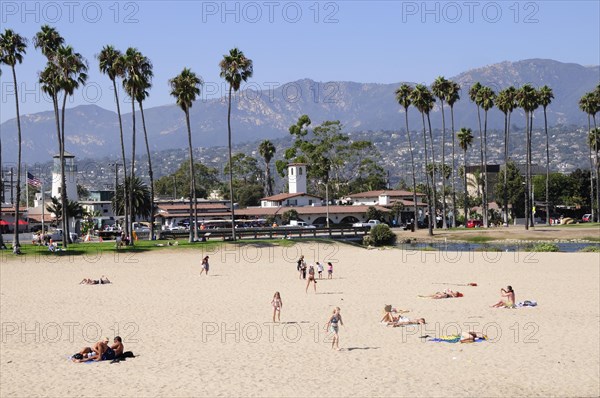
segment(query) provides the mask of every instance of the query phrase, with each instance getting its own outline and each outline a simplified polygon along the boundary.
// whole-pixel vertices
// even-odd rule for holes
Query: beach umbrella
[[[4,220],[0,220],[0,226],[6,226],[10,225],[10,223]]]
[[[18,221],[18,225],[28,225],[28,222],[20,219]]]

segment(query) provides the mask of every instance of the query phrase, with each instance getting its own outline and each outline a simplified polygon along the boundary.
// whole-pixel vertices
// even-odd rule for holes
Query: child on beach
[[[339,344],[339,333],[338,335],[339,328],[339,324],[344,325],[342,319],[340,312],[341,311],[339,307],[333,309],[333,313],[327,322],[326,329],[333,333],[332,345],[332,349],[337,349],[335,350],[340,351]]]
[[[319,262],[315,263],[317,264],[317,269],[319,277],[319,279],[322,279],[322,273],[324,269],[323,265]]]
[[[203,258],[202,263],[202,269],[200,273],[200,275],[204,272],[206,272],[207,277],[208,276],[209,266],[209,261],[208,263],[209,256],[207,256]]]
[[[275,318],[277,313],[277,321],[280,322],[280,317],[282,304],[282,300],[279,291],[275,292],[275,293],[271,302],[272,305],[274,310],[273,315],[273,322],[275,322]]]
[[[331,262],[326,263],[328,264],[328,279],[332,279],[333,270],[333,266]]]

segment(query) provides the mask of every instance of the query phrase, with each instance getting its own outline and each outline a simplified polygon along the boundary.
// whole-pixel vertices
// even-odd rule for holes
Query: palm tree
[[[133,198],[131,210],[132,220],[137,217],[148,218],[152,211],[150,193],[148,186],[138,177],[129,178],[123,182],[117,187],[116,194],[113,198],[112,203],[112,207],[115,214],[119,214],[123,212],[124,203],[123,196],[125,189],[120,185],[129,185],[127,192],[130,193]]]
[[[504,113],[504,166],[507,167],[508,159],[509,142],[511,113],[515,109],[516,105],[515,101],[516,89],[512,86],[500,91],[496,99],[496,104],[499,110]],[[508,203],[507,176],[508,174],[505,170],[503,185],[503,204],[504,202],[503,217],[504,225],[508,227]]]
[[[424,160],[424,170],[426,177],[426,186],[428,198],[428,223],[429,235],[433,236],[433,225],[435,218],[436,216],[432,210],[432,202],[435,202],[435,191],[434,189],[432,198],[432,186],[430,183],[428,168],[427,140],[425,118],[426,113],[429,119],[429,113],[433,107],[435,100],[433,96],[426,86],[421,84],[417,84],[409,97],[414,106],[418,109],[422,116],[423,130],[423,139],[425,155]],[[429,138],[432,138],[431,133]],[[433,208],[435,210],[435,203]]]
[[[416,175],[413,151],[408,121],[408,110],[412,102],[411,97],[413,89],[409,84],[402,84],[395,92],[398,103],[404,108],[405,118],[406,130],[411,161],[412,175],[412,186],[414,209],[413,208],[414,214],[413,224],[415,229],[418,229],[418,216],[416,182]]]
[[[196,195],[195,178],[192,145],[192,139],[190,122],[189,111],[200,92],[200,87],[202,84],[202,79],[200,78],[188,68],[184,68],[180,74],[174,78],[169,80],[171,88],[171,94],[176,100],[177,105],[184,111],[185,115],[188,134],[189,166],[190,174],[190,230],[189,241],[191,242],[195,239],[192,230],[196,230],[198,226],[191,227],[192,203],[196,204]]]
[[[525,84],[519,89],[517,91],[515,99],[516,99],[518,106],[524,110],[526,121],[526,177],[525,200],[526,230],[529,229],[532,210],[532,204],[530,203],[531,185],[531,131],[532,117],[534,110],[538,107],[537,102],[537,92],[531,85]]]
[[[445,136],[446,130],[445,121],[444,102],[446,99],[451,88],[451,82],[446,79],[442,76],[439,76],[434,82],[431,87],[434,95],[440,100],[442,115],[442,170],[444,169],[445,163]],[[445,195],[446,191],[445,180],[447,179],[442,176],[442,200],[443,228],[448,229],[447,222],[446,199]]]
[[[494,105],[494,101],[496,96],[493,90],[486,86],[484,86],[477,92],[476,99],[476,104],[484,110],[483,148],[483,169],[484,183],[482,209],[483,207],[483,224],[486,229],[488,226],[488,184],[487,161],[487,128],[488,112]]]
[[[228,106],[228,134],[229,164],[232,164],[231,113],[231,106],[232,90],[237,92],[239,90],[241,83],[246,81],[253,75],[253,63],[251,59],[245,57],[242,51],[237,48],[232,48],[227,56],[225,54],[219,64],[221,70],[220,77],[225,79],[229,85]],[[232,217],[232,239],[236,240],[235,227],[235,219],[233,185],[233,181],[232,168],[230,167],[229,171],[230,201]]]
[[[538,94],[540,105],[542,105],[544,113],[544,119],[546,142],[546,179],[545,183],[546,213],[546,219],[547,225],[551,225],[550,220],[549,190],[549,142],[547,120],[547,107],[552,101],[554,97],[552,89],[546,85],[545,85],[539,89]]]
[[[121,113],[117,87],[116,80],[118,78],[124,79],[125,75],[124,66],[122,62],[122,52],[109,45],[103,47],[99,55],[97,55],[100,70],[103,74],[107,74],[113,85],[113,89],[117,108],[120,135],[121,153],[123,168],[124,180],[127,180],[127,166],[125,153],[124,138]],[[128,220],[128,207],[126,201],[124,208],[124,214],[125,220]],[[129,226],[127,222],[125,222],[125,232],[126,236],[129,236]],[[123,188],[127,190],[127,184],[123,184]],[[128,197],[127,192],[124,192],[124,197]]]
[[[68,200],[66,188],[66,179],[64,159],[65,147],[65,118],[66,102],[68,97],[73,95],[75,90],[81,85],[84,85],[87,79],[87,63],[81,54],[75,52],[71,46],[60,46],[57,51],[55,60],[58,67],[59,79],[59,87],[64,93],[63,98],[61,120],[61,140],[62,144],[60,153],[61,171],[61,198],[64,209],[66,207],[67,214],[63,221],[63,226],[65,233],[63,237],[64,241],[70,241],[69,226],[68,221],[70,217],[68,213],[69,207],[67,206]]]
[[[597,200],[596,204],[597,214],[600,214],[600,197],[599,188],[600,184],[599,183],[598,176],[600,173],[600,164],[598,160],[599,153],[598,152],[600,148],[600,128],[594,127],[596,128],[592,129],[588,136],[588,141],[589,147],[594,149],[595,164],[596,184],[596,190]]]
[[[456,226],[456,221],[457,211],[456,200],[455,177],[456,164],[455,163],[455,151],[454,118],[454,105],[460,98],[460,92],[461,86],[457,83],[449,80],[449,86],[446,92],[446,101],[450,108],[451,113],[452,149],[452,169],[451,173],[452,183],[452,209],[453,213],[452,226],[454,229]]]
[[[15,214],[15,226],[13,238],[13,246],[19,246],[19,235],[18,230],[19,210],[21,190],[21,157],[22,141],[19,106],[17,80],[15,67],[17,63],[21,64],[27,47],[27,39],[21,36],[10,29],[6,29],[0,36],[0,63],[11,67],[15,96],[16,114],[18,138],[18,154],[16,191]]]
[[[144,133],[145,145],[147,153],[150,184],[150,188],[151,208],[154,209],[154,181],[152,164],[144,113],[143,102],[149,94],[148,95],[147,89],[151,88],[151,81],[153,76],[152,65],[151,61],[146,57],[141,55],[137,59],[138,61],[134,68],[137,78],[134,83],[136,86],[136,98],[140,110],[142,121],[142,125]],[[149,240],[153,240],[154,230],[154,223],[155,219],[154,210],[152,210],[150,214],[151,233],[149,235]],[[194,216],[197,226],[197,217],[196,212]],[[197,238],[197,231],[195,231],[195,238]]]
[[[464,214],[465,228],[469,215],[468,210],[469,206],[468,202],[467,175],[466,169],[467,165],[467,152],[468,148],[472,146],[473,141],[473,137],[471,129],[462,127],[457,134],[458,143],[464,154],[463,159],[464,167],[463,165],[464,183]]]
[[[479,129],[480,147],[480,171],[483,172],[483,135],[481,118],[480,111],[480,105],[477,101],[477,94],[483,87],[480,82],[476,82],[469,90],[469,94],[470,100],[476,104],[477,108],[477,113]],[[484,217],[488,217],[485,214],[485,208],[482,206]]]
[[[592,135],[591,121],[593,118],[594,126],[596,128],[596,120],[595,115],[600,109],[600,99],[599,88],[597,88],[595,92],[589,92],[583,95],[579,101],[579,108],[588,115],[588,138]],[[594,216],[596,213],[594,207],[594,186],[592,152],[592,146],[589,146],[590,172],[590,183],[591,187],[590,192],[590,201],[592,220],[595,220]],[[596,210],[600,211],[600,195],[597,194]],[[599,183],[598,177],[598,173],[596,173],[596,186],[597,192]],[[597,167],[598,165],[598,152],[596,147],[596,154],[595,159]]]
[[[263,157],[265,164],[265,196],[271,196],[273,193],[272,184],[272,180],[270,172],[270,163],[276,151],[276,149],[272,142],[268,140],[263,140],[259,146],[259,154]]]

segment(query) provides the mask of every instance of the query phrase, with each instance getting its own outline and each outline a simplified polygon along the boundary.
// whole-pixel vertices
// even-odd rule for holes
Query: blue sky
[[[1,1],[0,27],[12,29],[31,40],[43,23],[54,25],[70,44],[87,58],[90,68],[89,86],[76,94],[71,106],[93,103],[113,111],[113,96],[109,79],[99,73],[95,56],[105,44],[111,44],[124,51],[128,46],[136,47],[153,61],[155,77],[146,108],[173,103],[167,81],[188,66],[207,82],[205,98],[219,97],[224,92],[217,63],[229,49],[237,46],[254,61],[255,71],[251,87],[265,89],[303,78],[325,81],[338,80],[384,83],[407,81],[429,83],[438,75],[452,76],[469,69],[508,60],[513,61],[530,58],[548,58],[587,65],[600,64],[600,1],[594,1],[342,1],[249,1],[233,2],[211,1],[126,1],[41,2]],[[50,103],[37,91],[37,75],[46,61],[31,43],[23,64],[16,68],[22,94],[20,104],[22,115],[51,109]],[[3,66],[0,97],[0,123],[15,116],[11,71]]]

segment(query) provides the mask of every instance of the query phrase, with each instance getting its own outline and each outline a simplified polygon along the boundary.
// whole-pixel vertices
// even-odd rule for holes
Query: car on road
[[[466,228],[476,228],[484,226],[482,220],[474,219],[469,219],[466,224]]]
[[[377,220],[368,220],[368,222],[358,222],[351,225],[354,227],[368,227],[370,228],[376,225],[382,224],[381,221]]]
[[[583,222],[590,222],[594,221],[592,219],[592,215],[590,214],[584,214],[581,220]]]

